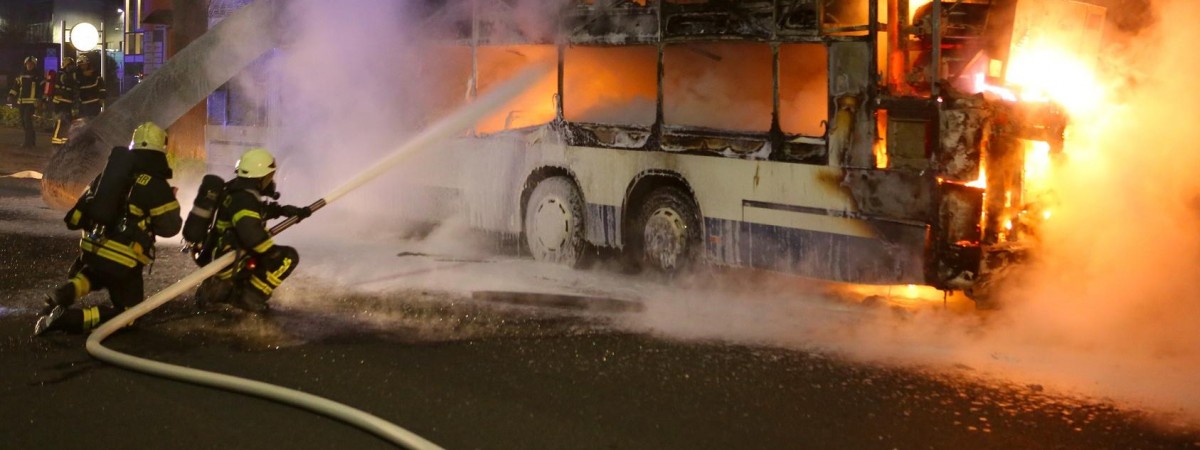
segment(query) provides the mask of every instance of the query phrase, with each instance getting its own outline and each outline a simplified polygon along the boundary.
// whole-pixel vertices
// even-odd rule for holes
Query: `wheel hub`
[[[664,269],[674,268],[682,256],[682,252],[686,245],[687,227],[685,223],[677,212],[669,208],[659,208],[649,217],[643,230],[644,250],[648,259],[655,261]]]
[[[564,246],[569,237],[571,214],[563,201],[554,197],[545,199],[535,207],[533,225],[533,239],[548,251],[558,251]]]

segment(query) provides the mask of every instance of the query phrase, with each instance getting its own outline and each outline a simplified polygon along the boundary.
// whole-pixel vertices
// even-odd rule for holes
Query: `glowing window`
[[[565,120],[609,124],[651,125],[655,119],[655,106],[657,90],[657,48],[652,46],[606,47],[588,47],[578,46],[566,49],[564,59],[563,109]]]
[[[671,44],[664,51],[664,70],[663,91],[664,120],[669,124],[742,131],[766,131],[770,129],[772,109],[772,54],[769,45],[758,43]]]
[[[828,119],[829,102],[828,97],[828,57],[826,47],[822,44],[787,44],[780,47],[779,54],[780,126],[785,133],[812,136],[823,136],[825,130],[822,122]]]
[[[528,90],[479,122],[476,129],[481,133],[487,133],[548,123],[555,117],[556,111],[554,97],[557,92],[556,73],[550,73]],[[512,46],[493,46],[481,47],[477,49],[478,78],[478,95],[484,95],[492,88],[509,80],[532,62],[541,61],[554,61],[557,49],[551,45],[516,45]]]

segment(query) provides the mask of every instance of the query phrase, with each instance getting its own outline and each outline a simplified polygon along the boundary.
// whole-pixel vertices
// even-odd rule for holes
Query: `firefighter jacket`
[[[66,104],[70,105],[74,103],[76,98],[78,86],[77,74],[79,70],[72,68],[64,68],[55,81],[53,101],[54,104]]]
[[[98,71],[92,71],[91,75],[79,70],[74,76],[77,86],[79,99],[81,104],[86,105],[92,104],[98,102],[100,106],[104,106],[104,100],[106,97],[106,91],[103,78]]]
[[[263,196],[254,184],[259,182],[254,179],[234,178],[227,186],[218,210],[214,232],[220,236],[217,253],[225,253],[230,247],[258,254],[262,254],[271,250],[275,245],[266,229],[266,221],[272,218],[268,214],[268,207],[262,200]]]
[[[32,71],[23,71],[21,75],[17,76],[11,89],[9,90],[8,95],[16,98],[17,104],[35,104],[41,95],[43,78],[39,71],[34,70]]]
[[[101,235],[94,235],[85,230],[80,244],[81,250],[115,262],[123,266],[132,268],[151,263],[154,258],[154,236],[169,237],[176,235],[183,226],[179,203],[167,181],[172,175],[164,153],[153,150],[133,150],[133,182],[129,192],[123,226],[116,230],[105,230]],[[69,220],[69,225],[77,225],[81,218],[76,212]],[[91,188],[95,189],[95,180]]]

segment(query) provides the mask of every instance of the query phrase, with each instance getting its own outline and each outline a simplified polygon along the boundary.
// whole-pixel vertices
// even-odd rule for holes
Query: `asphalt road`
[[[1082,448],[1200,448],[1200,435],[1193,429],[1160,427],[1146,414],[1104,400],[1061,396],[1036,385],[979,380],[965,368],[950,370],[875,365],[848,361],[823,352],[664,338],[614,327],[604,316],[576,314],[570,309],[494,304],[455,294],[420,289],[398,290],[379,295],[343,294],[300,272],[285,285],[290,299],[264,317],[199,311],[189,298],[171,302],[109,340],[110,347],[143,357],[251,378],[316,394],[363,409],[450,449],[516,449],[943,448],[947,449]],[[0,419],[0,449],[184,448],[387,448],[383,440],[327,418],[263,400],[130,372],[92,360],[83,349],[84,336],[59,334],[41,338],[29,337],[41,296],[59,282],[76,252],[77,238],[62,228],[59,213],[39,206],[36,180],[0,178]],[[146,283],[152,293],[190,271],[189,260],[165,250]],[[20,135],[0,129],[0,175],[13,172],[13,161],[37,166],[38,154],[16,157],[4,146]],[[104,295],[92,295],[85,302],[104,302]]]

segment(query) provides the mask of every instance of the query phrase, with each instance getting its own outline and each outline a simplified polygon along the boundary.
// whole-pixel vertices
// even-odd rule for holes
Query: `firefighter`
[[[21,148],[34,148],[36,144],[35,139],[34,113],[42,91],[43,78],[40,71],[36,69],[37,61],[36,57],[31,56],[24,59],[24,70],[16,79],[8,93],[9,97],[9,103],[16,103],[19,110],[20,118],[24,132],[24,141]]]
[[[298,253],[294,248],[275,244],[266,229],[266,221],[281,217],[296,217],[303,220],[312,214],[309,208],[266,202],[263,197],[278,198],[274,181],[276,166],[274,157],[264,148],[253,148],[246,151],[236,163],[236,178],[227,183],[217,209],[215,224],[211,232],[218,236],[213,259],[231,251],[238,252],[239,257],[233,265],[204,282],[197,291],[198,302],[202,304],[228,303],[240,309],[257,313],[265,312],[268,308],[267,302],[275,289],[295,270],[299,260]]]
[[[144,299],[143,267],[153,263],[155,236],[170,237],[178,233],[182,225],[180,206],[175,197],[175,190],[167,183],[173,174],[168,165],[166,152],[167,136],[164,130],[152,122],[147,122],[136,127],[129,147],[132,168],[126,176],[129,189],[121,208],[122,225],[115,228],[85,230],[80,242],[81,254],[68,273],[69,281],[56,289],[46,299],[47,306],[36,323],[34,333],[40,335],[51,330],[86,332],[123,311],[140,303]],[[98,306],[69,309],[67,308],[88,293],[100,289],[108,289],[111,306]],[[68,224],[82,220],[77,216],[68,216]]]
[[[57,121],[51,141],[52,144],[63,144],[67,142],[69,128],[73,118],[73,111],[77,93],[78,84],[76,76],[77,70],[74,60],[67,56],[63,61],[63,67],[56,80],[52,102]]]
[[[88,55],[80,55],[79,60],[79,70],[75,76],[76,83],[80,105],[79,116],[83,118],[91,118],[99,115],[105,105],[106,94],[105,83],[102,75],[93,66]]]

